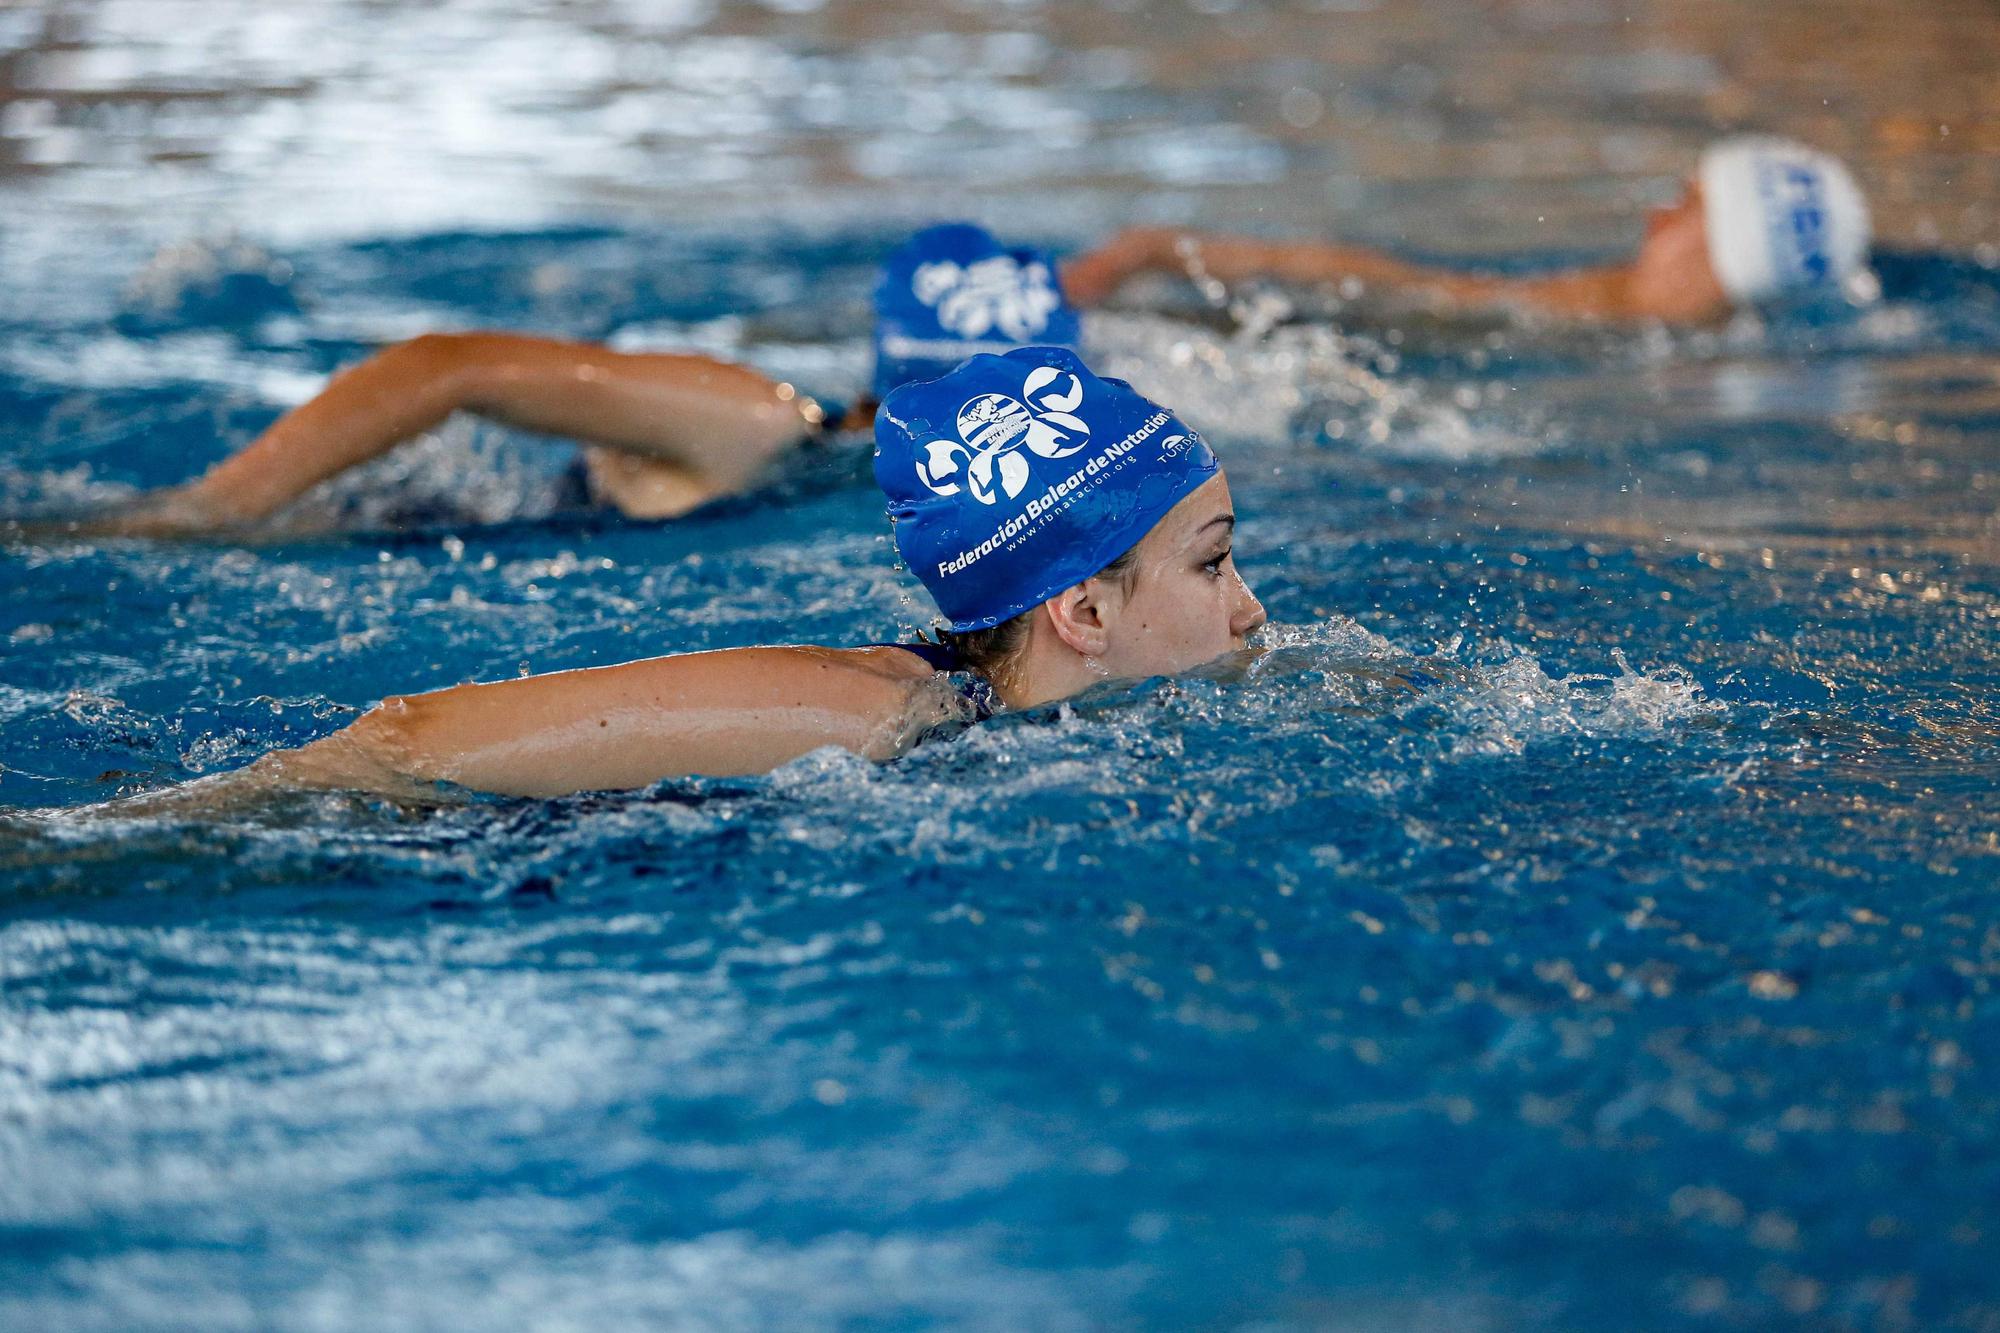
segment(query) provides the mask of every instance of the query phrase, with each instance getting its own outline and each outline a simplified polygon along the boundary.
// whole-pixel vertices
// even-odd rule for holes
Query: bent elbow
[[[461,359],[463,350],[471,335],[445,332],[426,332],[394,345],[393,354],[404,360],[430,368],[446,368]]]
[[[327,750],[326,758],[341,767],[372,778],[395,777],[426,780],[434,778],[421,743],[421,696],[390,696],[339,732],[309,748]]]
[[[338,734],[356,751],[387,767],[416,776],[415,766],[422,750],[419,740],[422,716],[422,696],[395,695],[387,697]]]
[[[267,779],[295,787],[400,792],[412,782],[425,780],[430,776],[423,772],[406,698],[389,698],[341,730],[294,750],[273,751],[252,765],[252,771]]]
[[[450,407],[469,406],[479,393],[478,373],[488,360],[485,350],[489,335],[474,333],[448,333],[432,332],[422,334],[398,344],[385,355],[394,358],[401,376],[411,385],[425,385],[448,395]]]

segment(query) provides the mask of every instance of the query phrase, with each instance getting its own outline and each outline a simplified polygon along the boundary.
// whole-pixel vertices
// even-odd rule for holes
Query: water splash
[[[320,484],[272,520],[275,527],[292,531],[326,529],[374,531],[444,524],[490,524],[546,516],[585,504],[581,477],[566,469],[575,452],[566,447],[538,446],[509,431],[461,415],[367,463]]]
[[[1453,459],[1505,457],[1537,451],[1539,443],[1510,429],[1472,417],[1456,400],[1440,401],[1435,388],[1419,378],[1393,375],[1397,357],[1379,344],[1320,322],[1277,323],[1281,305],[1246,308],[1242,326],[1231,333],[1161,316],[1099,312],[1085,319],[1085,346],[1101,372],[1130,380],[1141,392],[1170,403],[1197,428],[1231,442],[1282,446],[1304,436],[1383,455]]]
[[[299,314],[302,306],[293,264],[239,236],[227,236],[211,240],[186,240],[162,246],[126,286],[116,324],[126,332],[138,333],[185,328],[190,325],[232,328],[252,326],[274,316]]]
[[[1725,711],[1686,670],[1671,665],[1649,674],[1634,670],[1620,649],[1611,651],[1617,674],[1580,673],[1553,677],[1535,656],[1502,649],[1497,662],[1475,668],[1471,675],[1476,683],[1453,700],[1451,711],[1457,733],[1450,743],[1453,756],[1519,755],[1535,742],[1568,737],[1594,738],[1630,736],[1664,730],[1672,725],[1719,717]]]

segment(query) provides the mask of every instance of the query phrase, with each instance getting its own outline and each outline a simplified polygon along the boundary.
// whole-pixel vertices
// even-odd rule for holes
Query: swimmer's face
[[[1699,183],[1691,180],[1675,205],[1655,210],[1648,216],[1646,234],[1632,269],[1632,295],[1639,308],[1635,313],[1673,321],[1699,322],[1725,314],[1730,304],[1711,266],[1704,203]]]
[[[1125,579],[1101,579],[1100,597],[1106,648],[1096,657],[1112,677],[1132,678],[1179,673],[1244,647],[1246,636],[1266,621],[1265,610],[1238,573],[1232,556],[1235,516],[1227,480],[1220,474],[1181,500],[1138,545],[1134,567]]]

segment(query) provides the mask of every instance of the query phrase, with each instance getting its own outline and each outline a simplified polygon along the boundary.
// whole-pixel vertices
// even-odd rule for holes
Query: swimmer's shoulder
[[[801,654],[829,669],[899,682],[927,679],[939,670],[922,651],[931,645],[882,642],[856,646],[795,645],[780,651]]]
[[[961,669],[943,658],[934,644],[881,644],[837,649],[811,647],[800,650],[820,655],[839,683],[836,688],[846,705],[864,709],[876,719],[871,743],[863,753],[880,761],[901,756],[935,728],[981,720],[994,712],[983,682],[955,683],[947,673]]]
[[[527,690],[537,685],[558,690],[566,708],[584,702],[643,715],[697,713],[713,719],[713,729],[751,734],[781,733],[796,740],[815,737],[878,761],[898,757],[928,730],[966,714],[954,691],[920,657],[889,644],[857,648],[796,644],[706,650],[505,682],[473,689]],[[384,702],[405,709],[452,693]],[[524,697],[518,702],[532,710],[540,700]]]

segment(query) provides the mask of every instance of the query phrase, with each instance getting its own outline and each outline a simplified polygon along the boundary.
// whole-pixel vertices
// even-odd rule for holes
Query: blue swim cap
[[[1096,377],[1070,349],[1041,346],[973,357],[943,378],[903,386],[889,395],[877,411],[875,473],[887,499],[897,547],[957,632],[997,625],[1099,572],[1139,542],[1182,498],[1219,473],[1216,458],[1194,431],[1120,380]]]
[[[1063,298],[1053,261],[1034,249],[1007,250],[991,234],[974,224],[954,223],[930,227],[915,234],[886,260],[875,290],[874,395],[879,401],[900,384],[942,376],[972,354],[1001,352],[1026,344],[1075,345],[1081,332],[1078,316]]]

